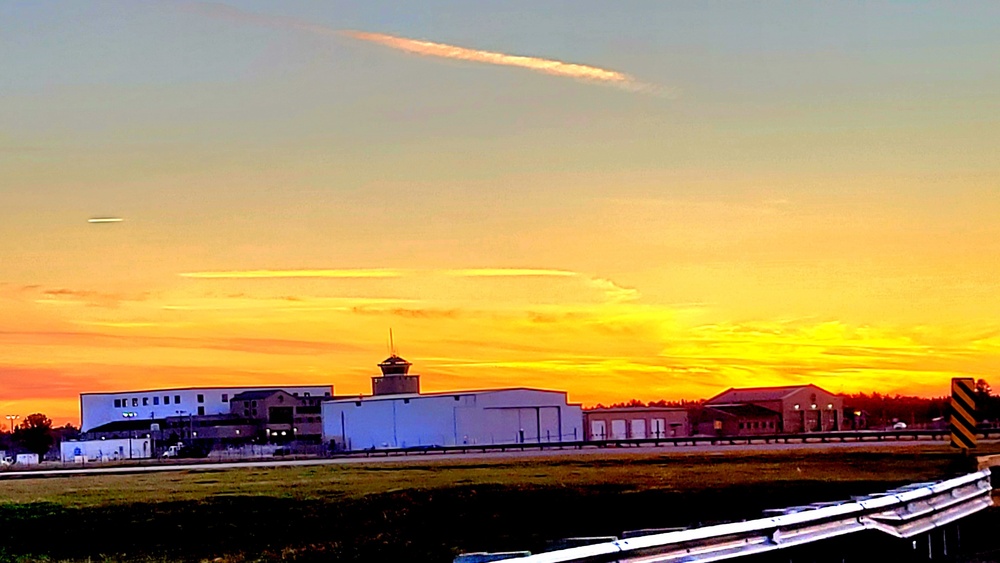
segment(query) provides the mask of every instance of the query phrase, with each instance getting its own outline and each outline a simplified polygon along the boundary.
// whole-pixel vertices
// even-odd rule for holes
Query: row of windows
[[[155,396],[153,397],[132,398],[114,399],[114,408],[128,408],[129,406],[136,407],[140,406],[140,399],[142,406],[150,406],[150,402],[152,399],[152,405],[157,407],[160,403],[160,396]],[[165,394],[162,398],[164,406],[171,404],[171,397]],[[181,395],[174,395],[173,400],[174,404],[181,404]]]
[[[114,399],[114,407],[118,408],[139,407],[141,399],[141,406],[150,406],[150,400],[153,407],[161,404],[159,395],[154,397],[130,398]],[[171,405],[171,396],[165,394],[162,399],[164,405]],[[229,402],[229,394],[224,392],[221,396],[221,402],[225,403]],[[181,395],[173,395],[173,404],[181,404]],[[205,398],[204,394],[198,394],[196,398],[198,403],[205,403]],[[310,397],[310,392],[305,392],[304,397]],[[293,394],[298,397],[298,392]],[[325,393],[326,397],[331,394]],[[253,405],[256,406],[256,400]]]
[[[131,403],[131,407],[139,407],[141,402],[141,406],[156,406],[160,405],[160,396],[155,396],[151,397],[114,399],[114,408],[128,408]],[[171,395],[164,395],[162,398],[162,404],[167,405],[171,404]],[[181,395],[173,395],[173,404],[182,404]],[[203,394],[197,394],[197,403],[205,403]],[[228,398],[228,394],[222,394],[222,402],[227,402]]]
[[[768,421],[764,422],[739,422],[739,429],[756,429],[775,428],[775,423],[772,421]]]

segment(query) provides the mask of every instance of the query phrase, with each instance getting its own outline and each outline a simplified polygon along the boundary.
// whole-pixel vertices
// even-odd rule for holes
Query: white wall
[[[337,400],[324,402],[322,406],[323,441],[345,442],[350,450],[437,445],[486,444],[553,442],[583,440],[582,411],[579,405],[567,405],[565,393],[525,389],[503,390],[441,394],[366,397],[361,400]]]
[[[332,392],[332,386],[284,386],[280,387],[242,387],[175,389],[106,393],[91,393],[81,394],[81,429],[85,432],[107,423],[133,418],[138,419],[161,419],[171,416],[177,416],[180,410],[185,415],[199,415],[199,407],[204,408],[204,415],[223,414],[229,413],[229,402],[235,395],[247,391],[280,389],[293,394],[317,396],[329,396]],[[202,402],[198,401],[198,395],[202,395]],[[115,406],[115,400],[119,400],[119,407]],[[227,400],[222,401],[224,394]]]
[[[79,461],[81,457],[88,461],[110,461],[124,459],[140,459],[152,457],[152,444],[149,438],[95,440],[83,441],[65,441],[61,443],[61,461],[68,463]]]
[[[22,453],[17,455],[15,459],[17,465],[27,466],[32,465],[39,465],[39,457],[37,453]]]

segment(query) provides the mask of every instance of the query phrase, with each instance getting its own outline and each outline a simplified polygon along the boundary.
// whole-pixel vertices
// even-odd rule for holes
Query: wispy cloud
[[[299,19],[251,12],[225,5],[202,2],[184,2],[176,5],[186,11],[233,22],[283,29],[296,30],[322,36],[342,36],[361,41],[379,44],[394,49],[419,55],[494,65],[517,67],[554,76],[564,77],[586,82],[609,85],[630,91],[651,93],[666,91],[661,87],[644,83],[625,73],[595,66],[546,58],[475,49],[448,44],[402,37],[380,33],[355,30],[341,30]]]
[[[576,277],[580,275],[579,273],[566,270],[542,269],[495,268],[485,268],[481,269],[463,269],[447,270],[443,271],[444,275],[459,277]]]
[[[608,84],[631,90],[648,89],[649,85],[642,84],[633,77],[621,72],[583,64],[573,63],[544,58],[473,49],[447,44],[413,39],[378,33],[351,30],[342,32],[353,39],[375,43],[395,49],[424,56],[452,59],[487,64],[525,68],[537,72],[591,82]]]
[[[318,270],[260,270],[238,271],[215,271],[180,273],[180,277],[206,279],[257,279],[280,278],[398,278],[404,275],[404,271],[388,269],[320,269]]]
[[[487,278],[556,278],[580,280],[590,288],[603,294],[607,302],[618,303],[637,300],[640,296],[638,290],[621,286],[611,280],[569,270],[538,268],[471,268],[465,269],[420,270],[414,269],[326,269],[278,270],[213,271],[181,273],[181,277],[199,279],[267,279],[305,278],[355,279],[374,279],[416,277]],[[354,303],[350,305],[377,305],[404,302],[408,300],[386,299],[385,302]]]
[[[125,335],[110,333],[73,331],[0,331],[0,340],[7,344],[49,346],[53,345],[104,348],[167,348],[205,350],[277,355],[309,355],[357,350],[355,346],[343,343],[296,339],[237,337],[190,337]]]

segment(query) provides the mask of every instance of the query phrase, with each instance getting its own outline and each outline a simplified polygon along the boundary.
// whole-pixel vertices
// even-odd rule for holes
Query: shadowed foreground
[[[659,454],[504,461],[369,465],[362,467],[291,468],[145,476],[82,477],[0,482],[0,546],[0,560],[221,561],[449,561],[459,551],[542,549],[550,539],[586,535],[616,535],[627,529],[682,526],[758,517],[763,509],[828,500],[841,500],[917,481],[936,480],[968,471],[967,460],[943,451],[894,453],[838,452],[802,454],[675,456]]]

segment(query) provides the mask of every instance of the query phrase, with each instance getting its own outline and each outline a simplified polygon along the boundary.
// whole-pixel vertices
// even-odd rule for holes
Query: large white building
[[[319,386],[221,387],[213,388],[193,388],[114,392],[110,393],[84,393],[80,395],[81,405],[81,430],[85,432],[112,422],[133,419],[162,420],[168,417],[229,414],[230,410],[229,400],[236,395],[247,391],[282,390],[296,396],[331,397],[333,390],[333,385]]]
[[[566,392],[523,388],[444,392],[423,394],[419,392],[419,376],[408,374],[409,363],[394,354],[380,365],[383,375],[373,377],[373,395],[346,399],[335,399],[322,402],[323,441],[350,450],[479,444],[545,443],[583,440],[583,418],[581,405],[568,403]]]

